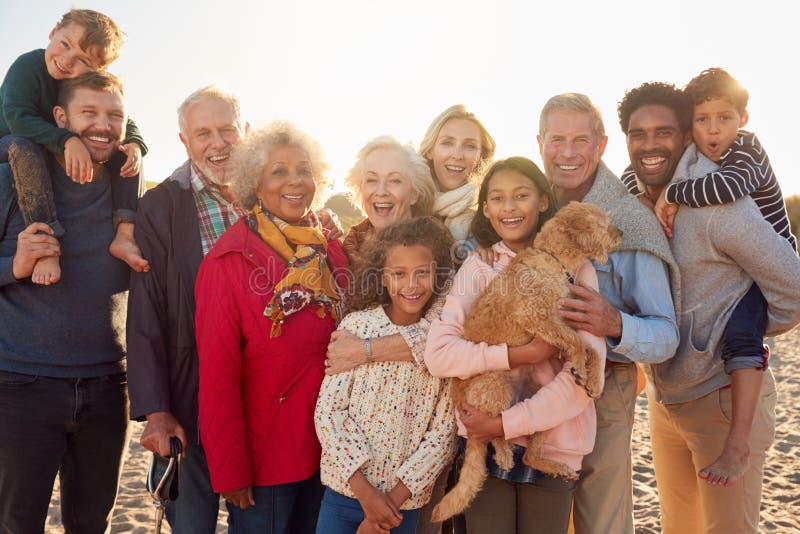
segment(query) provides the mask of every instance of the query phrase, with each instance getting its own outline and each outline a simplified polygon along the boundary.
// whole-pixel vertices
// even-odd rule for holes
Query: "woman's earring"
[[[262,201],[259,197],[258,199],[257,197],[259,210],[263,212],[263,206]]]

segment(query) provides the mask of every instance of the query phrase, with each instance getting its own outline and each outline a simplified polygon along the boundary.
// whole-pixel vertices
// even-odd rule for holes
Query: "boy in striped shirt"
[[[767,220],[795,251],[798,243],[792,234],[783,196],[766,153],[753,133],[742,130],[748,120],[748,91],[723,68],[710,68],[702,72],[688,83],[684,90],[693,104],[692,136],[698,150],[705,156],[719,165],[719,169],[700,178],[671,183],[654,202],[656,215],[668,237],[672,237],[672,226],[679,204],[695,208],[734,202],[749,194]],[[727,372],[732,376],[732,422],[723,450],[715,461],[698,472],[699,476],[714,485],[732,485],[746,469],[749,453],[747,444],[761,383],[737,380],[737,365],[730,363],[732,357],[745,355],[763,359],[765,369],[770,350],[762,344],[767,322],[768,304],[755,282],[737,305],[725,329],[722,341],[722,355]],[[621,179],[632,194],[640,195],[635,172],[629,166]]]

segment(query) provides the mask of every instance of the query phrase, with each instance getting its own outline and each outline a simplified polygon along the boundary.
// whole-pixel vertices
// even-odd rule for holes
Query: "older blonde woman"
[[[496,143],[482,123],[461,103],[448,108],[435,118],[428,128],[420,145],[419,152],[427,161],[437,188],[432,212],[442,220],[450,231],[459,247],[459,253],[462,259],[467,252],[475,249],[478,243],[470,234],[470,225],[475,213],[477,191],[475,183],[492,160],[495,151]]]
[[[352,227],[343,244],[348,257],[352,260],[366,238],[395,223],[419,216],[430,215],[435,193],[435,186],[427,164],[410,145],[403,145],[391,136],[382,136],[369,141],[358,153],[355,164],[344,180],[367,217],[364,221]]]
[[[249,212],[221,237],[202,263],[197,278],[197,341],[200,364],[200,434],[207,455],[212,487],[227,500],[230,532],[314,532],[322,491],[319,476],[320,446],[315,435],[313,412],[323,375],[326,346],[338,320],[340,295],[333,272],[346,270],[347,260],[337,240],[329,240],[311,209],[317,189],[325,185],[325,167],[318,146],[294,126],[279,121],[255,132],[233,150],[227,171],[235,197]]]

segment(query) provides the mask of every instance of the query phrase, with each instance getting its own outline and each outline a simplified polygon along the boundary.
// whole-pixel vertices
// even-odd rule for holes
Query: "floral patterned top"
[[[405,510],[418,509],[429,501],[436,478],[455,454],[455,421],[453,405],[450,396],[449,380],[432,377],[424,367],[412,362],[374,362],[324,379],[315,410],[315,423],[318,437],[322,446],[321,473],[322,482],[336,492],[355,498],[347,480],[360,468],[370,484],[387,493],[401,479],[413,496],[400,507]],[[364,339],[399,334],[400,327],[391,322],[381,306],[372,309],[348,314],[338,326]]]

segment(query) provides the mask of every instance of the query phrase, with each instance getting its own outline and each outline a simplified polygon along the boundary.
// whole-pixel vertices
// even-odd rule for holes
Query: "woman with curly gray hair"
[[[347,260],[338,240],[330,239],[311,210],[317,189],[325,184],[325,168],[318,145],[290,123],[276,122],[256,131],[234,149],[226,169],[236,201],[250,213],[231,227],[218,241],[201,264],[195,289],[197,305],[196,321],[200,374],[199,400],[201,439],[206,452],[213,489],[224,496],[229,513],[229,532],[273,531],[314,532],[323,488],[319,479],[320,446],[314,429],[313,412],[323,376],[326,347],[340,315],[340,291],[337,283],[346,283]]]

